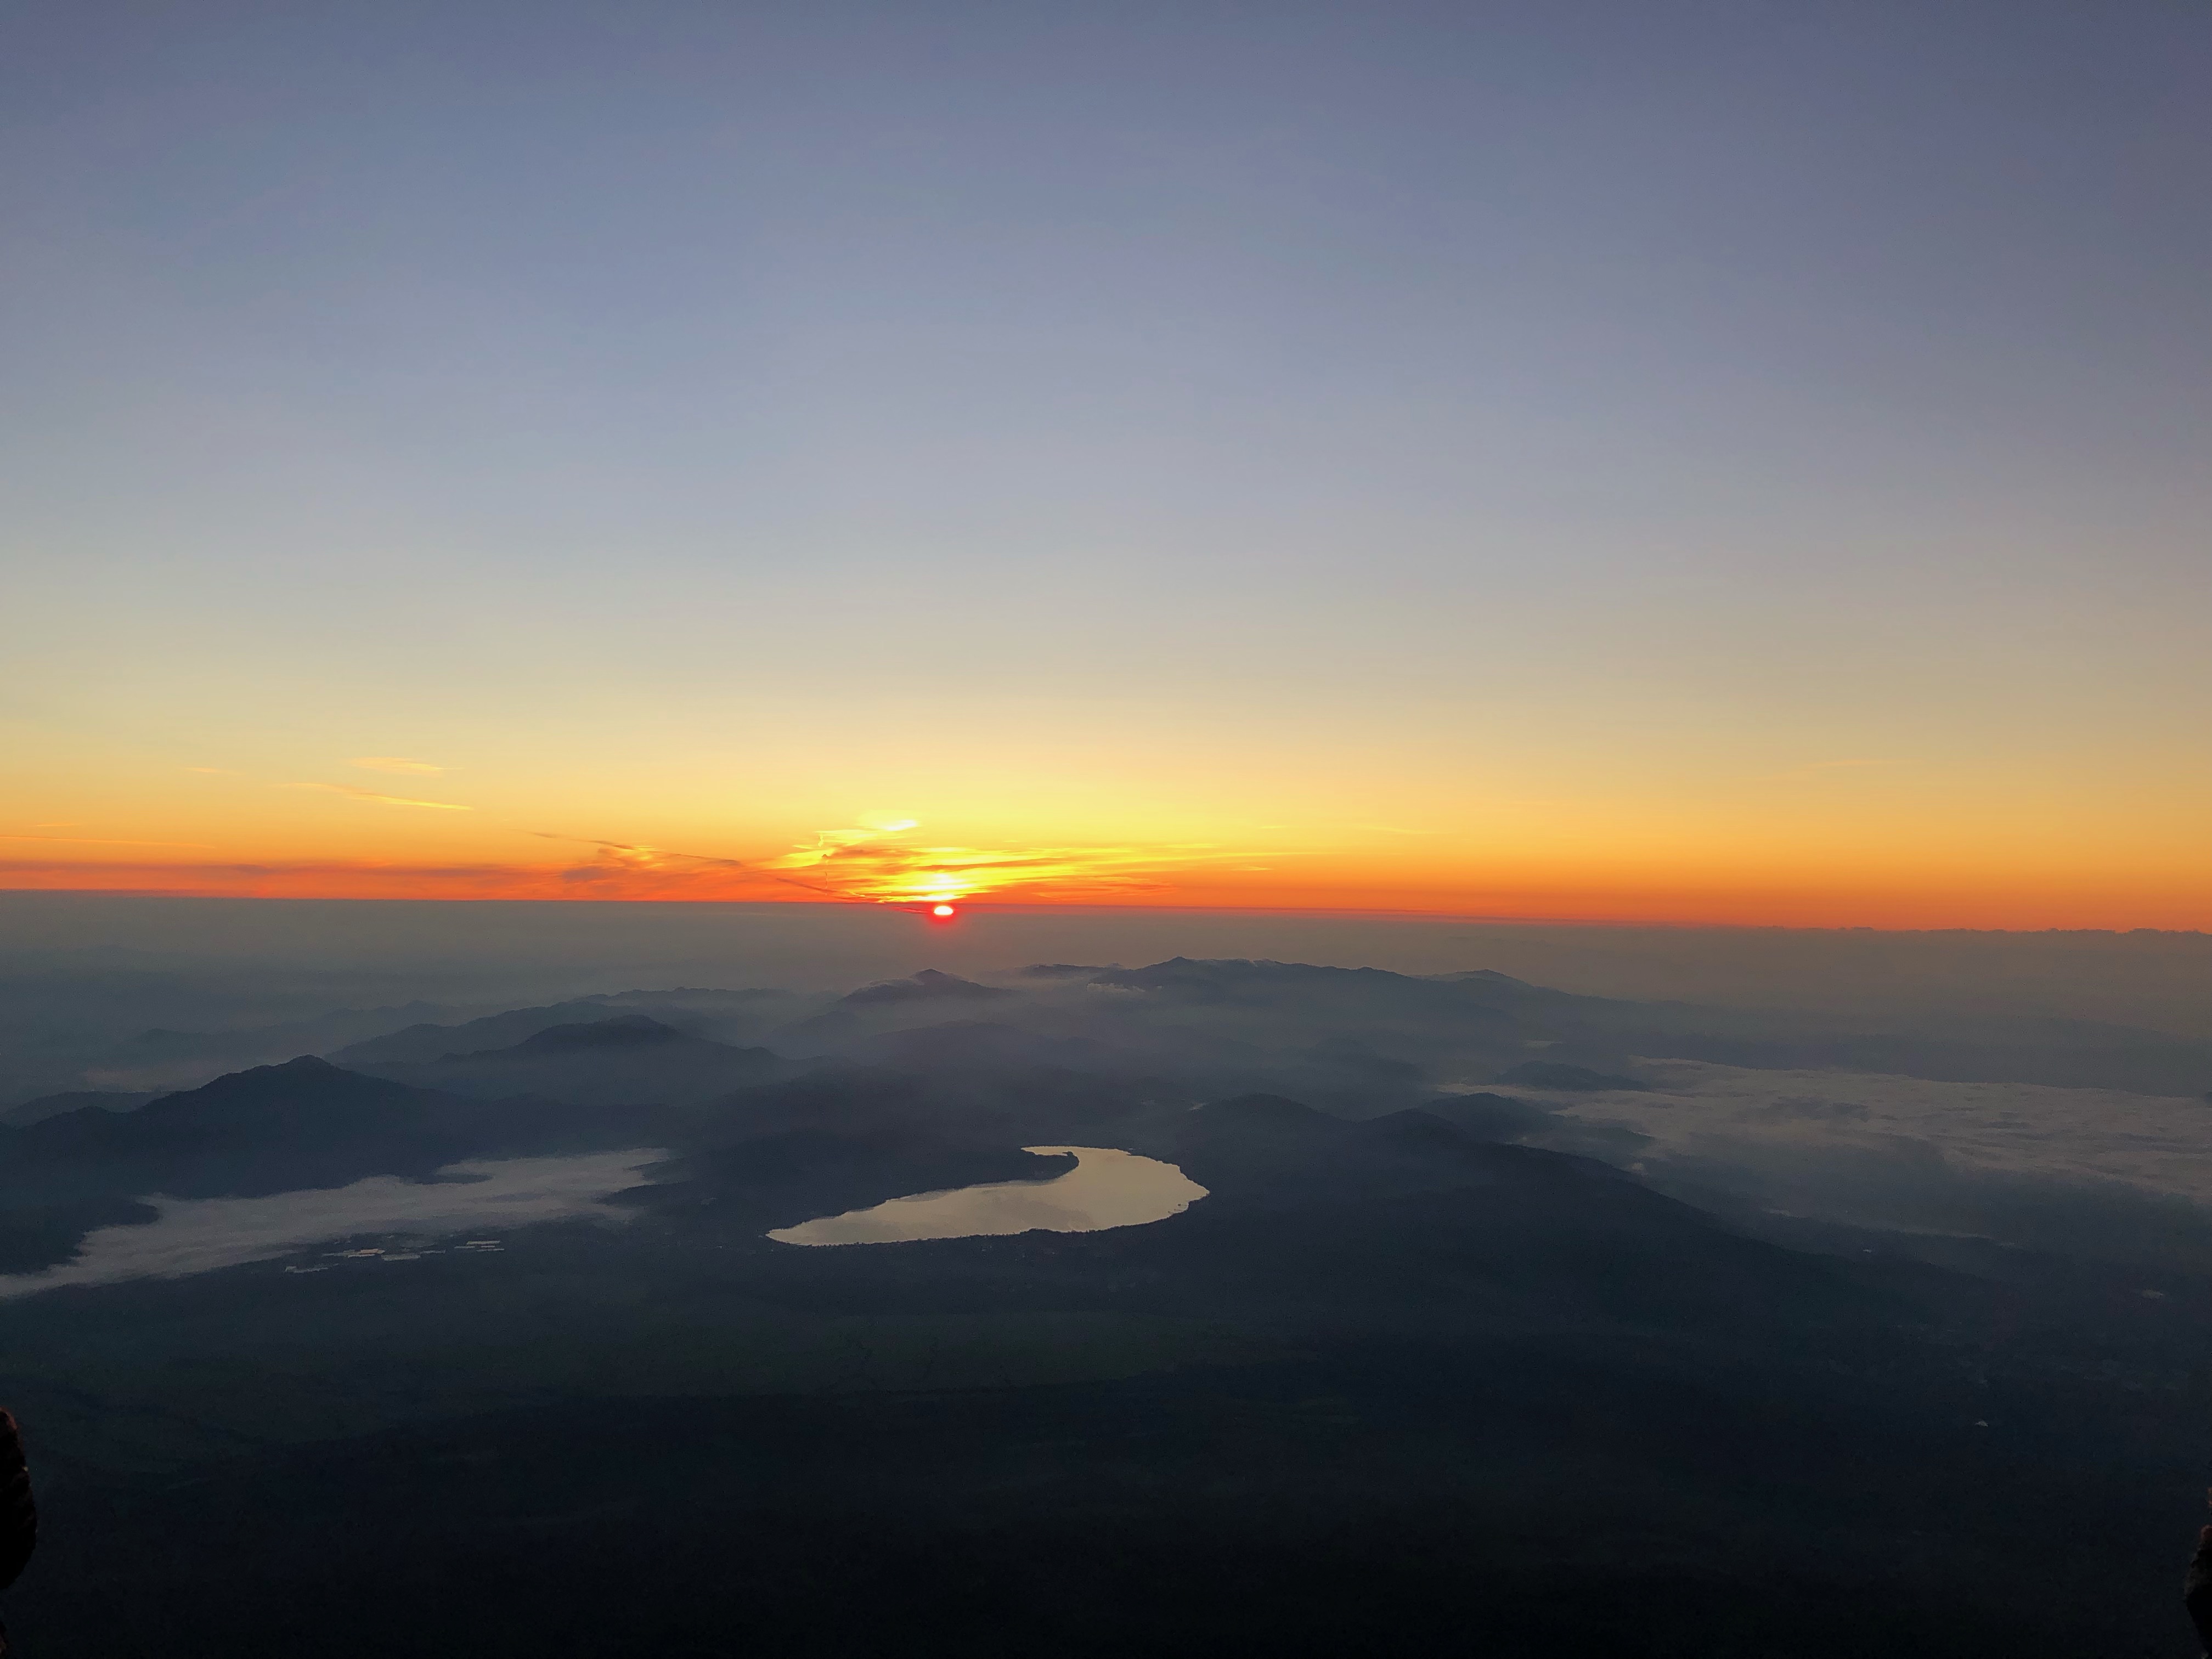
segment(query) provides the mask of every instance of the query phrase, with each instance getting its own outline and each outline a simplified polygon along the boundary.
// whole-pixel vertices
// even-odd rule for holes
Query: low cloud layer
[[[364,1235],[394,1233],[434,1237],[466,1231],[497,1231],[538,1222],[586,1217],[620,1223],[631,1213],[601,1202],[609,1194],[636,1183],[638,1170],[667,1155],[662,1150],[629,1150],[591,1154],[457,1164],[440,1172],[442,1180],[422,1183],[391,1176],[371,1177],[336,1189],[291,1192],[251,1199],[174,1200],[155,1195],[145,1200],[161,1213],[154,1223],[101,1228],[89,1234],[76,1259],[35,1273],[0,1276],[0,1299],[69,1286],[95,1285],[141,1278],[176,1278],[282,1256],[313,1243]]]
[[[1755,1070],[1681,1060],[1640,1063],[1655,1091],[1573,1097],[1561,1109],[1580,1120],[1618,1124],[1653,1138],[1656,1152],[1686,1152],[1717,1139],[1849,1151],[1889,1151],[1901,1140],[1924,1142],[1964,1169],[2123,1185],[2212,1205],[2212,1107],[2201,1101],[2107,1091],[2002,1084],[1953,1083],[1875,1073]]]
[[[1540,1096],[1585,1149],[1636,1170],[1662,1186],[1695,1198],[1723,1194],[1760,1209],[1872,1227],[1958,1233],[2094,1254],[2212,1261],[2212,1106],[2201,1100],[2109,1091],[2000,1083],[1962,1083],[1831,1070],[1756,1070],[1674,1059],[1639,1061],[1652,1091]]]

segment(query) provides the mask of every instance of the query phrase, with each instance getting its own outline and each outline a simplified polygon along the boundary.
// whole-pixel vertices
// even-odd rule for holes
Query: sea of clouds
[[[1583,1093],[1521,1091],[1562,1119],[1562,1132],[1542,1139],[1608,1158],[1683,1196],[1732,1199],[1755,1207],[1866,1226],[1971,1234],[2088,1253],[2212,1259],[2212,1105],[2202,1099],[2014,1084],[1943,1082],[1888,1074],[1820,1070],[1759,1070],[1680,1060],[1647,1060],[1637,1066],[1653,1089]]]

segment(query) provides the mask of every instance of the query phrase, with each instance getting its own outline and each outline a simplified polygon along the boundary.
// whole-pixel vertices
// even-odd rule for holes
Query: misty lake
[[[307,1245],[364,1234],[438,1235],[586,1217],[620,1224],[632,1213],[603,1203],[608,1194],[638,1182],[641,1170],[667,1155],[659,1149],[632,1149],[609,1152],[459,1163],[446,1168],[434,1182],[377,1176],[337,1188],[288,1192],[259,1197],[178,1200],[155,1194],[146,1200],[159,1213],[152,1223],[104,1226],[88,1234],[76,1259],[38,1272],[0,1276],[0,1299],[71,1285],[93,1285],[143,1278],[178,1278],[289,1255]],[[392,1261],[415,1260],[414,1252],[392,1253]]]
[[[1087,1232],[1152,1223],[1180,1212],[1208,1192],[1173,1164],[1115,1149],[1039,1145],[1024,1150],[1042,1155],[1073,1154],[1079,1161],[1076,1169],[1048,1180],[1000,1182],[921,1194],[769,1232],[769,1239],[797,1245],[837,1245],[1018,1234],[1030,1231]]]

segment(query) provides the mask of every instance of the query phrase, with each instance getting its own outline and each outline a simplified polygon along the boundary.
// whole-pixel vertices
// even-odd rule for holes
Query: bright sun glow
[[[940,918],[950,917],[955,914],[955,907],[951,904],[939,902],[933,907],[931,914]]]

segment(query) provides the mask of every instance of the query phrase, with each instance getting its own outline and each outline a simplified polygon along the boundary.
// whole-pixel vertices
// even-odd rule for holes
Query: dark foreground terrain
[[[1212,1654],[1501,1653],[2071,1655],[2182,1651],[2171,1593],[2202,1411],[2192,1393],[2019,1328],[2008,1298],[1940,1283],[1955,1322],[1914,1338],[1881,1334],[1881,1272],[1833,1282],[1834,1310],[1802,1324],[1729,1310],[1662,1267],[1619,1274],[1570,1260],[1501,1267],[1448,1193],[1411,1223],[1298,1211],[1215,1231],[1188,1274],[1163,1267],[1164,1246],[950,1243],[830,1253],[832,1272],[700,1274],[678,1291],[634,1239],[620,1252],[677,1300],[713,1301],[721,1329],[632,1331],[585,1357],[592,1376],[569,1391],[514,1375],[517,1331],[445,1352],[306,1352],[327,1310],[216,1376],[161,1363],[64,1401],[27,1389],[32,1417],[132,1412],[142,1469],[48,1462],[47,1547],[12,1614],[31,1656],[644,1653]],[[837,1309],[811,1387],[719,1395],[699,1387],[709,1347],[805,1344],[807,1321],[775,1317],[793,1302]],[[552,1326],[576,1238],[483,1264]],[[1305,1254],[1341,1248],[1369,1258],[1302,1306],[1293,1282]],[[992,1387],[988,1376],[1058,1364],[1139,1375]],[[234,1443],[185,1455],[221,1389]],[[1204,1316],[1224,1294],[1267,1313],[1240,1334]],[[349,1435],[343,1417],[421,1412],[428,1419]],[[468,1394],[554,1396],[469,1412]],[[967,1387],[921,1387],[934,1358]],[[305,1409],[331,1414],[320,1434],[285,1420]],[[305,1444],[254,1448],[276,1424]],[[210,1284],[203,1317],[235,1317]]]
[[[45,1494],[46,1545],[6,1610],[28,1659],[553,1655],[1529,1655],[2080,1656],[2188,1653],[2176,1583],[2204,1484],[2212,1285],[2200,1262],[2104,1260],[1703,1209],[1544,1139],[1547,1110],[1492,1091],[1406,1102],[1474,1053],[1503,1088],[1532,1049],[1517,1020],[1615,1018],[1492,985],[1353,980],[1344,1030],[1317,1029],[1310,981],[1278,1027],[1236,964],[1164,964],[1150,983],[1196,987],[1113,1030],[925,979],[806,1012],[784,1030],[659,1035],[631,1017],[553,1024],[448,1063],[439,1036],[237,1076],[124,1112],[58,1113],[6,1143],[16,1271],[66,1260],[76,1239],[147,1194],[300,1194],[381,1175],[420,1180],[453,1159],[651,1145],[667,1152],[599,1217],[506,1230],[501,1248],[356,1261],[316,1249],[197,1274],[23,1293],[0,1304],[0,1393],[25,1421]],[[1103,1231],[802,1249],[768,1241],[767,1229],[937,1186],[1050,1176],[1029,1144],[1117,1146],[1176,1164],[1210,1194],[1165,1221]],[[1210,1087],[1275,1080],[1331,1103]]]

